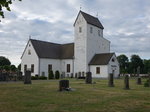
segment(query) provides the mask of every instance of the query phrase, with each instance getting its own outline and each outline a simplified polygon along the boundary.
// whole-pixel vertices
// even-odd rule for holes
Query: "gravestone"
[[[140,85],[142,84],[141,77],[138,77],[137,80],[137,84]]]
[[[71,78],[73,78],[73,73],[71,73]]]
[[[24,84],[31,84],[31,71],[29,70],[28,69],[25,73],[24,80]]]
[[[65,91],[69,90],[69,80],[60,80],[59,83],[59,91],[64,91],[65,89]]]
[[[125,75],[124,83],[125,85],[124,89],[128,90],[129,88],[130,90],[129,85],[129,76],[127,75]]]
[[[140,85],[141,85],[141,81],[140,72],[140,67],[141,66],[137,67],[137,76],[138,76],[137,80],[137,84]]]
[[[86,79],[85,80],[86,84],[92,84],[92,73],[91,72],[87,72],[86,75]]]
[[[81,72],[78,73],[78,78],[82,77],[81,76]]]
[[[109,75],[109,79],[108,86],[110,87],[114,87],[114,79],[113,75],[114,77],[113,73],[110,73]]]
[[[76,72],[75,74],[75,78],[78,78],[78,74]]]
[[[148,84],[149,82],[149,88],[150,86],[150,75],[149,73]]]

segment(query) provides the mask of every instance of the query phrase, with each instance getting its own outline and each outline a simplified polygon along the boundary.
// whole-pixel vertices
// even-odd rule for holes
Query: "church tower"
[[[95,54],[104,53],[109,53],[110,51],[110,42],[103,37],[103,30],[104,28],[101,23],[97,18],[86,13],[80,10],[74,24],[74,32],[75,38],[74,43],[75,41],[74,52],[75,53],[74,56],[75,56],[74,67],[75,73],[84,72],[84,73],[90,71],[89,68],[89,63],[94,56]]]

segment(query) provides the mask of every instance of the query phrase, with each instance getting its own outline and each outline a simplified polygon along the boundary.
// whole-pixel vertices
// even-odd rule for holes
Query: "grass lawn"
[[[74,91],[68,92],[58,92],[58,80],[46,81],[32,81],[32,85],[25,85],[21,82],[17,82],[1,83],[0,81],[0,112],[150,112],[150,88],[146,87],[142,85],[136,85],[135,80],[136,79],[131,79],[130,82],[130,90],[124,90],[123,88],[124,84],[123,79],[117,79],[114,81],[115,87],[108,87],[107,80],[95,79],[93,80],[97,83],[95,84],[85,84],[83,80],[70,79],[70,87],[74,89]]]

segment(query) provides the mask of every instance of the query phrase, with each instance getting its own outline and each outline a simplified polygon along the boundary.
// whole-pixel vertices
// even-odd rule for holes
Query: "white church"
[[[116,57],[115,53],[110,53],[110,41],[109,41],[103,37],[103,30],[104,28],[98,18],[88,14],[82,11],[79,11],[79,12],[76,19],[74,23],[74,43],[61,44],[48,42],[39,40],[31,39],[30,38],[21,57],[21,71],[24,73],[27,69],[31,69],[31,72],[32,76],[36,75],[49,77],[48,76],[49,70],[53,70],[54,73],[57,69],[61,74],[71,77],[71,75],[75,76],[75,74],[78,74],[83,75],[87,72],[91,72],[93,78],[107,78],[111,72],[112,73],[113,73],[116,78],[119,74],[119,64]]]

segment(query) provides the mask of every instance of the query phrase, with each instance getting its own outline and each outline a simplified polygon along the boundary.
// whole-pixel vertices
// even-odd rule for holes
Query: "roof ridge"
[[[53,44],[61,45],[62,44],[52,42],[40,40],[34,39],[30,39],[32,42],[32,40],[35,41],[46,43]]]
[[[89,14],[80,10],[80,12],[92,17],[97,18],[95,19],[99,19],[91,14]]]

